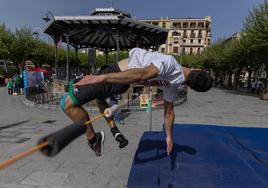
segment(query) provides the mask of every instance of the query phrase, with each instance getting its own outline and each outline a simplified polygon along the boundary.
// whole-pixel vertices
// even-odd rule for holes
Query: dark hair
[[[187,85],[192,89],[198,92],[205,92],[209,90],[213,85],[213,79],[206,71],[200,70],[192,70],[188,76],[186,82]]]

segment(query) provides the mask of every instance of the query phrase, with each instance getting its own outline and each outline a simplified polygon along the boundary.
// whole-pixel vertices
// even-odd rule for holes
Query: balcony
[[[195,38],[196,37],[195,33],[191,33],[190,36],[190,38]]]

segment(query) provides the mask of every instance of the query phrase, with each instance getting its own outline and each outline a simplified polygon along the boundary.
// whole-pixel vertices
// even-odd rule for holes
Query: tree
[[[264,3],[260,4],[259,7],[253,9],[249,14],[245,21],[244,26],[245,33],[248,38],[253,42],[251,42],[250,51],[253,57],[255,63],[256,62],[259,66],[264,65],[266,70],[266,82],[267,94],[268,92],[268,60],[267,62],[268,56],[268,5],[267,0],[265,0]]]
[[[11,59],[16,65],[19,69],[19,65],[20,65],[20,69],[19,70],[21,71],[23,68],[25,60],[30,59],[34,57],[34,52],[37,46],[34,37],[33,38],[31,29],[27,28],[22,28],[20,29],[16,29],[15,33],[14,34],[14,39],[11,45]]]
[[[13,42],[13,35],[11,31],[6,28],[4,24],[3,24],[1,25],[0,26],[0,59],[3,59],[5,64],[6,64],[6,61],[10,59],[11,55],[11,45]]]

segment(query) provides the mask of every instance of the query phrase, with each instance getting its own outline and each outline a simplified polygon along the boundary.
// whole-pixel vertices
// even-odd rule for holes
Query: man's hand
[[[91,84],[100,83],[104,81],[104,76],[102,75],[88,75],[86,76],[78,82],[73,85],[74,87],[78,87],[82,85],[86,85]]]
[[[171,138],[169,137],[166,138],[167,150],[167,154],[168,156],[171,152],[173,147],[173,142]]]
[[[174,111],[173,102],[169,102],[165,100],[164,101],[164,119],[166,132],[166,136],[167,152],[168,156],[171,152],[173,147],[172,134],[172,129],[174,121],[174,116],[175,118]]]

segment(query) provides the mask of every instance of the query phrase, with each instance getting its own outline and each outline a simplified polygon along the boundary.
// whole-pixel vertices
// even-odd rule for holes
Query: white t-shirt
[[[174,57],[170,55],[167,55],[156,52],[151,52],[138,48],[134,48],[129,52],[128,67],[129,69],[134,68],[143,68],[148,66],[152,63],[159,71],[159,72],[156,78],[151,79],[148,81],[155,81],[155,80],[159,81],[159,88],[163,90],[164,98],[164,100],[171,102],[176,98],[178,91],[178,89],[185,80],[182,69],[181,65],[179,65]]]

